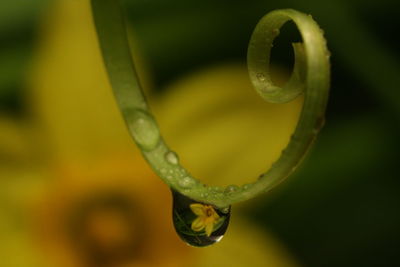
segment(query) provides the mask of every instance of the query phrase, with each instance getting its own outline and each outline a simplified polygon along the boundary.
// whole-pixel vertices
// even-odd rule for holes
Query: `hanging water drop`
[[[167,151],[169,152],[165,153],[165,160],[169,163],[173,165],[177,165],[179,163],[179,159],[178,155],[175,152],[171,151]]]
[[[177,233],[183,241],[192,246],[203,247],[211,245],[221,240],[227,229],[230,218],[230,208],[225,208],[223,212],[219,209],[209,204],[197,202],[173,190],[172,189],[173,199],[173,221],[175,229]]]
[[[139,146],[145,150],[149,151],[155,148],[158,143],[160,139],[160,134],[159,129],[151,115],[144,111],[140,110],[133,110],[127,117],[127,122],[130,129],[132,133],[133,137]]]

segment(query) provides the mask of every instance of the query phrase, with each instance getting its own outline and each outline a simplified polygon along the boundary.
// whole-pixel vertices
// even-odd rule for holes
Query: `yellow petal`
[[[210,224],[213,225],[215,224],[217,220],[216,220],[212,217],[208,217],[204,218],[204,224],[206,225]]]
[[[138,153],[135,145],[132,141],[116,103],[104,69],[93,22],[89,0],[77,1],[65,0],[61,1],[54,1],[54,7],[44,21],[42,30],[44,34],[40,41],[28,83],[31,90],[30,94],[33,108],[38,116],[46,139],[55,159],[78,161],[82,158],[89,158],[100,155],[108,155],[114,153]],[[143,68],[138,65],[136,69],[141,73]],[[141,82],[147,83],[142,78]],[[135,54],[135,59],[139,58]]]
[[[190,207],[193,213],[199,216],[204,216],[206,215],[204,211],[204,207],[203,205],[198,203],[193,203],[195,204],[191,204]]]
[[[197,231],[197,232],[202,230],[205,227],[203,218],[201,217],[196,218],[194,221],[193,221],[191,226],[192,230]]]
[[[213,228],[214,224],[212,223],[208,223],[205,228],[206,235],[209,237],[213,231]]]
[[[213,221],[217,221],[220,217],[216,211],[214,210],[213,214],[212,215]]]

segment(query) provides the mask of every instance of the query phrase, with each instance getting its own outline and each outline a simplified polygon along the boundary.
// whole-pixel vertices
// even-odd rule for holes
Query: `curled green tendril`
[[[197,201],[212,204],[221,208],[226,207],[234,203],[246,200],[270,189],[290,175],[299,164],[323,125],[329,87],[330,72],[329,53],[321,30],[313,19],[309,16],[297,11],[289,9],[273,11],[262,18],[254,30],[248,49],[248,67],[251,80],[258,93],[267,101],[275,103],[282,103],[290,101],[303,93],[305,97],[301,114],[296,128],[287,147],[283,150],[280,157],[267,172],[259,177],[256,182],[239,187],[230,185],[225,188],[205,186],[189,174],[179,163],[177,155],[169,149],[161,136],[156,122],[152,115],[144,97],[132,60],[123,17],[118,0],[92,0],[92,11],[101,49],[108,74],[117,102],[132,136],[141,150],[143,155],[153,169],[170,187],[184,195]],[[295,63],[291,77],[283,88],[274,85],[270,76],[270,56],[272,44],[280,29],[286,22],[291,20],[298,28],[304,42],[293,44],[295,55]]]

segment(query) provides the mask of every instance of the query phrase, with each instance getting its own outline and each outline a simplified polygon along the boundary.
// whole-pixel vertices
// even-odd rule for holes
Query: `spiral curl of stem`
[[[163,181],[176,191],[199,202],[208,203],[220,208],[226,207],[232,204],[249,199],[269,190],[289,176],[300,163],[316,137],[323,124],[329,89],[330,77],[329,54],[322,31],[314,20],[310,16],[291,9],[275,10],[264,16],[257,25],[252,35],[248,50],[248,68],[251,81],[259,95],[266,101],[274,103],[284,103],[292,100],[301,94],[304,94],[304,103],[298,123],[289,143],[279,158],[266,173],[262,175],[253,183],[242,186],[212,187],[208,187],[193,177],[179,163],[177,156],[167,145],[161,136],[159,128],[144,97],[132,59],[124,20],[118,0],[91,0],[94,21],[103,58],[111,85],[119,107],[124,118],[131,135],[141,150],[144,157]],[[290,20],[294,22],[298,29],[302,38],[302,42],[293,44],[295,59],[294,69],[288,82],[282,87],[277,86],[272,82],[270,74],[270,58],[272,44],[282,26]]]

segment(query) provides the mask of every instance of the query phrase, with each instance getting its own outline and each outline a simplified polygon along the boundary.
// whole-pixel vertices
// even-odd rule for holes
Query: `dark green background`
[[[158,88],[187,73],[218,62],[233,61],[245,62],[246,49],[250,35],[258,20],[265,14],[273,9],[290,7],[311,14],[324,30],[332,56],[332,84],[327,116],[327,123],[315,147],[303,166],[296,175],[271,193],[255,203],[249,214],[255,221],[273,231],[285,244],[300,262],[306,266],[400,266],[400,179],[397,169],[399,164],[400,78],[399,42],[400,10],[398,1],[381,0],[325,1],[302,0],[262,1],[207,0],[203,1],[163,0],[126,0],[128,17],[132,23],[138,44],[151,68]],[[0,112],[6,112],[13,116],[24,117],[29,116],[24,104],[24,80],[27,65],[33,52],[39,17],[46,9],[51,0],[6,0],[0,2]],[[291,65],[290,42],[298,38],[294,29],[289,26],[284,29],[273,51],[276,63]]]

